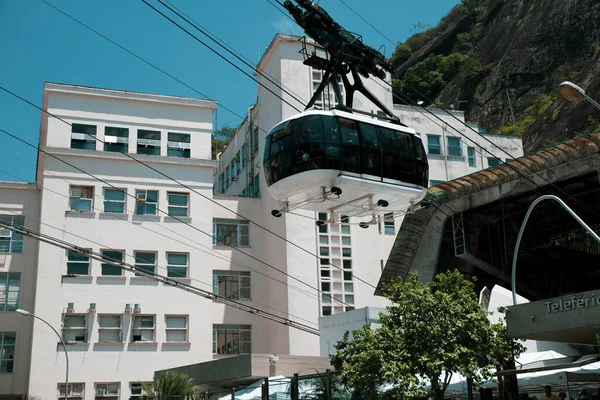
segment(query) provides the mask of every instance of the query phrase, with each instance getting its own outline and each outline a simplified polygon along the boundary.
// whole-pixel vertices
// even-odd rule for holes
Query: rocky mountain
[[[403,102],[425,101],[425,105],[434,103],[465,111],[468,120],[477,121],[486,131],[522,135],[526,152],[533,151],[579,134],[600,130],[600,111],[588,102],[570,103],[558,95],[558,86],[562,81],[569,80],[584,88],[589,96],[600,101],[600,0],[463,0],[435,27],[418,33],[396,47],[391,60],[396,68],[394,90]]]

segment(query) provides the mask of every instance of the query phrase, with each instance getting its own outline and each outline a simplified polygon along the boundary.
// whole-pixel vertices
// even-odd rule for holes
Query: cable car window
[[[288,122],[283,122],[275,127],[267,138],[267,143],[265,154],[265,160],[269,159],[265,164],[266,178],[271,184],[280,180],[288,176],[292,173],[292,165],[290,155],[293,144],[293,138],[291,134],[291,124]]]
[[[341,132],[342,152],[342,170],[350,172],[359,173],[361,164],[360,159],[361,156],[360,151],[360,144],[358,130],[355,122],[350,120],[339,118]]]
[[[376,126],[361,122],[359,123],[362,152],[362,173],[381,177],[381,150],[377,126]]]
[[[295,174],[309,169],[323,168],[325,163],[325,145],[324,140],[323,117],[319,115],[312,115],[299,118],[293,121],[293,129],[294,135],[297,139],[297,146],[294,159],[296,166]]]
[[[397,138],[396,131],[387,128],[379,127],[379,131],[383,153],[382,172],[382,176],[385,178],[397,180],[401,180],[399,165],[400,164],[399,149]]]
[[[323,129],[325,140],[326,157],[325,168],[339,170],[340,168],[340,164],[339,160],[341,151],[340,150],[340,132],[338,120],[329,116],[322,116],[323,124]]]
[[[412,140],[412,136],[409,134],[401,132],[396,132],[399,147],[401,180],[405,182],[417,184],[419,180],[417,176],[417,167]]]

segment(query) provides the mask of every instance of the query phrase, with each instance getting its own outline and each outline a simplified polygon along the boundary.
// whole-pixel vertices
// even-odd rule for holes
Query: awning
[[[568,368],[579,367],[600,361],[600,354],[593,354],[574,356],[555,359],[542,360],[522,365],[518,368],[496,372],[496,375],[502,376],[519,374],[542,371],[556,370],[560,370]],[[585,375],[587,374],[566,373],[573,375]]]

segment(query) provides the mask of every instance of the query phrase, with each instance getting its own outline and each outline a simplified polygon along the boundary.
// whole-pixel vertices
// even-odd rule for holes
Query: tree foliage
[[[459,72],[462,65],[468,60],[469,56],[459,53],[452,53],[446,56],[435,54],[430,55],[407,70],[401,79],[393,79],[394,92],[401,98],[409,98],[415,100],[423,100],[426,106],[431,103],[425,98],[434,99],[450,80]],[[422,94],[424,96],[419,95],[416,91]]]
[[[212,151],[212,159],[216,159],[217,149],[217,145],[220,153],[231,140],[235,135],[238,129],[234,127],[225,126],[220,129],[215,131],[213,135],[213,139],[211,147]]]
[[[151,386],[144,383],[143,388],[146,393],[146,398],[149,400],[169,400],[173,398],[192,400],[198,398],[199,392],[199,387],[194,384],[192,379],[186,373],[168,371],[163,374],[154,378],[153,385]]]
[[[522,136],[529,126],[555,102],[557,98],[557,94],[542,94],[535,99],[531,105],[524,110],[523,114],[523,118],[515,123],[506,125],[498,130],[498,133],[508,135],[515,135]]]
[[[350,339],[348,332],[336,346],[337,353],[332,358],[332,364],[341,377],[344,384],[358,391],[361,399],[381,398],[380,385],[391,383],[405,396],[411,397],[430,394],[436,399],[442,399],[453,373],[472,377],[475,384],[481,383],[492,376],[491,368],[495,363],[502,364],[519,355],[524,349],[520,343],[509,338],[502,323],[492,324],[479,304],[473,283],[456,271],[437,275],[434,281],[424,284],[420,282],[417,275],[412,273],[406,281],[396,278],[385,288],[385,295],[393,303],[380,318],[381,327],[375,330],[366,325],[362,330],[354,331]]]

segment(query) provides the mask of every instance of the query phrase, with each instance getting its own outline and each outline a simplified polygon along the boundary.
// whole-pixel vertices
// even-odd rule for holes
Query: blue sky
[[[61,14],[39,0],[0,0],[0,48],[2,52],[0,63],[0,85],[41,106],[43,82],[48,81],[133,91],[202,98],[198,94],[159,72]],[[256,83],[170,23],[140,0],[45,0],[171,74],[210,98],[243,116],[256,99]],[[265,0],[169,0],[173,4],[200,24],[255,64],[276,33],[302,34],[301,29]],[[460,0],[373,0],[369,1],[343,0],[352,8],[394,42],[405,41],[416,23],[434,25]],[[38,140],[41,112],[0,90],[0,128],[36,145]],[[35,180],[36,150],[22,144],[0,132],[0,180]],[[386,44],[385,55],[389,57],[394,49],[388,41],[354,14],[341,0],[320,0],[319,4],[344,28],[362,35],[364,42],[376,48]],[[220,107],[218,113],[218,126],[236,126],[242,120]],[[156,7],[164,9],[156,0],[147,0]],[[250,74],[252,69],[242,66]],[[193,32],[202,39],[198,31]]]

